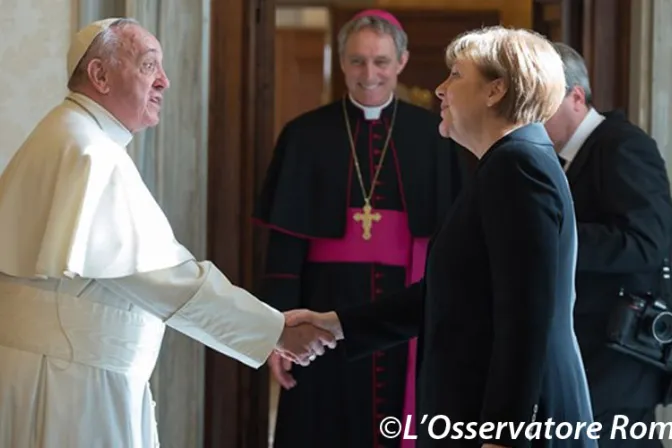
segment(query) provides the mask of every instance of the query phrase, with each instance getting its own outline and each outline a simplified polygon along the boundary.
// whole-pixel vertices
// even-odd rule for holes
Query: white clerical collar
[[[365,119],[370,120],[376,120],[380,118],[381,113],[384,108],[388,106],[392,101],[394,96],[395,95],[391,94],[389,99],[383,104],[379,106],[365,106],[359,103],[350,95],[349,96],[350,101],[357,107],[361,109],[364,113]]]
[[[70,102],[77,106],[85,113],[90,116],[103,131],[118,145],[125,147],[131,142],[133,135],[127,128],[108,111],[99,104],[90,98],[82,94],[72,92],[67,95],[66,99]]]
[[[605,118],[604,116],[598,113],[592,106],[572,136],[567,142],[559,153],[559,156],[566,161],[564,167],[566,172],[576,155],[592,132],[598,127]]]

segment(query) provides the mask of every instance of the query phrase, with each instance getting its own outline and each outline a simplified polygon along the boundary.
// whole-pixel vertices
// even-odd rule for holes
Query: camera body
[[[619,293],[619,302],[612,315],[609,324],[608,332],[609,346],[616,350],[662,369],[667,372],[672,372],[672,313],[666,304],[661,300],[650,294],[640,295],[626,294],[622,289]]]

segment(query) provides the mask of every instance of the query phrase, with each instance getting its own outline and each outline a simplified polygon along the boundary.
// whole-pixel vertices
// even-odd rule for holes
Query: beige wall
[[[59,103],[66,93],[66,59],[70,36],[79,27],[99,18],[126,15],[136,18],[159,37],[166,52],[164,66],[171,80],[171,89],[166,93],[160,126],[136,135],[129,151],[145,181],[166,214],[178,239],[199,259],[205,258],[206,228],[207,143],[209,0],[188,1],[178,0],[0,0],[0,171],[4,169],[10,158],[28,134],[49,109]],[[197,448],[202,446],[204,386],[204,347],[198,343],[169,329],[164,339],[160,358],[151,380],[162,448]]]
[[[656,140],[663,156],[666,160],[668,172],[672,178],[672,106],[672,80],[670,76],[672,67],[672,0],[643,0],[633,3],[631,47],[630,100],[629,108],[631,120],[640,126]]]
[[[657,142],[662,155],[667,165],[668,176],[672,178],[672,108],[672,80],[670,76],[672,66],[672,0],[639,0],[633,3],[631,22],[631,41],[630,102],[629,107],[630,119],[651,135]],[[656,410],[657,421],[665,423],[672,422],[672,404],[665,407],[659,405]],[[672,440],[665,439],[662,444],[666,448],[672,448]]]
[[[66,75],[65,60],[71,31],[73,4],[75,0],[0,0],[0,28],[1,32],[0,45],[0,171],[2,171],[13,154],[34,126],[48,110],[60,101],[66,92]]]

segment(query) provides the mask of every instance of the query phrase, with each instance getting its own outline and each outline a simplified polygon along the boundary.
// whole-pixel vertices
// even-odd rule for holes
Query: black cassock
[[[266,275],[258,297],[282,311],[298,308],[326,311],[345,306],[375,300],[381,295],[401,290],[423,271],[426,243],[455,199],[466,177],[468,153],[452,141],[441,137],[438,131],[439,117],[426,110],[399,100],[391,140],[371,200],[373,211],[382,214],[382,220],[372,223],[371,240],[364,240],[361,222],[355,222],[354,214],[362,211],[364,197],[357,174],[344,117],[343,102],[339,100],[303,115],[290,122],[280,135],[254,215],[255,221],[270,228],[266,262]],[[341,347],[319,358],[307,368],[295,366],[291,369],[298,386],[281,394],[276,425],[275,444],[277,448],[318,447],[359,448],[399,446],[397,441],[383,438],[378,429],[381,418],[389,416],[401,417],[404,411],[409,343],[353,362],[345,362]],[[376,168],[380,163],[395,107],[394,101],[382,111],[379,119],[367,120],[362,110],[346,99],[346,106],[365,189],[369,193]],[[411,278],[411,269],[415,270],[416,277]]]

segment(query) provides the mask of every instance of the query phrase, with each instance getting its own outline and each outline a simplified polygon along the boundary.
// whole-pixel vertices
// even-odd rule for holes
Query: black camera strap
[[[668,307],[668,308],[672,308],[672,285],[670,265],[668,257],[664,257],[661,275],[661,283],[660,296],[662,300]]]
[[[672,285],[670,265],[668,257],[664,257],[663,262],[661,276],[661,283],[660,296],[662,301],[670,308],[672,308]],[[672,403],[672,378],[668,384],[667,390],[663,399],[663,406]]]

